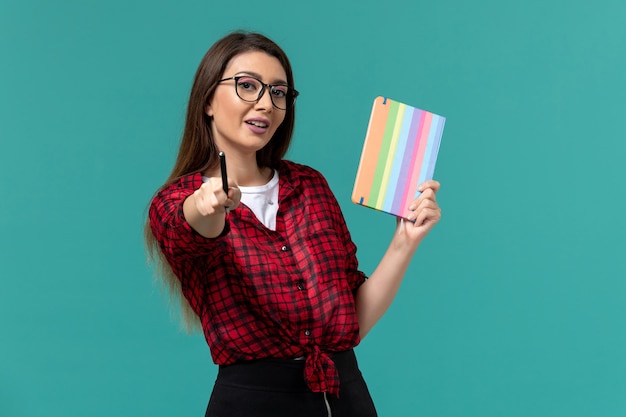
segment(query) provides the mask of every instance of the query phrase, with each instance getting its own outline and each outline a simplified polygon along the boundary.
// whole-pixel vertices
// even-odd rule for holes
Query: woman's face
[[[243,100],[237,95],[235,87],[235,80],[231,79],[222,82],[218,85],[211,100],[205,109],[206,114],[212,118],[211,128],[217,148],[227,153],[237,152],[239,155],[250,154],[254,155],[270,141],[279,125],[284,121],[286,111],[273,106],[270,95],[270,89],[266,87],[262,97],[258,101],[248,102]],[[250,51],[238,55],[231,59],[223,74],[222,79],[238,76],[251,76],[258,79],[266,84],[277,85],[287,85],[287,79],[285,71],[278,59],[261,51]],[[247,83],[242,85],[247,88]]]

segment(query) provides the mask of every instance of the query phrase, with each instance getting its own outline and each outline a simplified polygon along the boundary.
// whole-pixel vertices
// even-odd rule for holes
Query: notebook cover
[[[425,181],[433,178],[434,171],[446,118],[384,97],[377,97],[374,102],[353,190],[352,199],[354,203],[405,218],[410,214],[408,207],[411,201],[419,196],[418,186]]]

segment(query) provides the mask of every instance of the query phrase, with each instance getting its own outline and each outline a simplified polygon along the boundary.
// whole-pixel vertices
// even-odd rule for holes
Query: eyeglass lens
[[[236,91],[239,97],[243,100],[252,102],[260,99],[265,90],[265,85],[259,80],[253,77],[236,77]],[[273,104],[280,109],[286,109],[293,104],[293,95],[288,86],[280,85],[270,86],[270,97]]]

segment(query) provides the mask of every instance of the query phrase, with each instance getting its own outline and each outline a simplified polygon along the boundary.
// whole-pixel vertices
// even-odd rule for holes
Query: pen
[[[224,152],[219,151],[218,157],[219,155],[221,173],[223,190],[227,195],[228,197],[228,181],[227,177],[226,160]],[[226,213],[230,212],[229,211],[229,207],[226,207]]]
[[[219,152],[219,156],[221,172],[222,181],[223,189],[226,194],[228,194],[228,183],[226,165],[226,161],[224,152]]]

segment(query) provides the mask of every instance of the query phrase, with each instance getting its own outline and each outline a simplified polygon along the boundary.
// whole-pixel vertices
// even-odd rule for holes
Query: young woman
[[[153,255],[158,255],[162,274],[182,297],[190,319],[199,321],[219,371],[205,416],[301,416],[376,416],[375,408],[357,365],[353,349],[388,309],[419,243],[441,218],[435,196],[440,184],[431,180],[421,185],[421,196],[411,203],[409,221],[398,221],[389,247],[369,279],[358,268],[355,249],[338,204],[323,176],[312,168],[282,159],[289,146],[294,125],[294,107],[297,95],[289,59],[278,45],[261,34],[234,32],[217,41],[207,52],[197,70],[189,99],[186,123],[178,156],[171,175],[151,202],[145,237]],[[218,154],[226,154],[228,183],[224,188]]]

